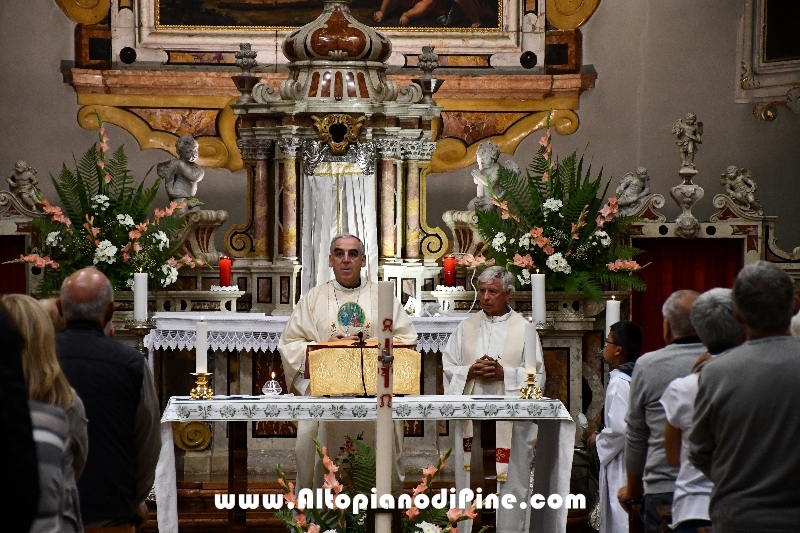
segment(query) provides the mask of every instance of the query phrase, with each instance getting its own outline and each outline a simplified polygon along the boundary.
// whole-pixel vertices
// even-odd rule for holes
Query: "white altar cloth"
[[[376,419],[376,400],[372,398],[317,398],[282,395],[269,397],[259,396],[216,396],[212,401],[194,401],[185,396],[175,396],[170,399],[162,417],[162,443],[155,481],[159,531],[163,533],[178,533],[176,478],[172,422],[193,420],[212,421],[365,420]],[[539,425],[533,493],[542,495],[559,494],[564,499],[568,493],[573,453],[575,425],[567,410],[560,401],[551,399],[527,400],[511,397],[439,396],[395,396],[392,408],[394,419],[428,420],[454,419],[535,421]],[[552,509],[546,506],[542,510],[531,509],[530,532],[562,533],[566,531],[567,508]]]
[[[144,339],[145,345],[151,352],[156,349],[193,349],[195,344],[195,333],[196,323],[202,318],[208,325],[208,346],[213,350],[249,350],[266,352],[275,350],[289,317],[285,316],[269,316],[262,313],[174,312],[160,312],[153,316],[156,326]],[[450,336],[457,326],[470,315],[463,315],[436,317],[410,317],[418,335],[417,350],[421,352],[440,351],[445,347]]]

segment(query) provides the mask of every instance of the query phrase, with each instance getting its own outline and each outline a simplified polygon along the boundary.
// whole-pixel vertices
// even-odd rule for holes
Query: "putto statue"
[[[37,170],[22,160],[16,162],[14,170],[7,178],[11,193],[18,198],[23,205],[33,211],[37,211],[41,196],[38,187]]]
[[[672,133],[675,137],[675,141],[679,148],[681,157],[682,168],[688,168],[695,169],[694,160],[694,155],[698,148],[697,145],[702,143],[700,138],[703,132],[703,123],[697,121],[696,115],[692,113],[688,113],[684,119],[679,119],[673,123]]]
[[[719,180],[721,185],[725,187],[726,193],[730,196],[734,203],[744,211],[760,215],[764,215],[762,207],[754,194],[757,188],[750,171],[744,168],[740,169],[734,166],[729,166],[721,176]]]
[[[619,213],[623,215],[633,215],[641,208],[650,192],[649,181],[650,179],[646,168],[640,166],[635,173],[629,172],[622,177],[619,185],[616,189],[616,194],[618,198]]]
[[[204,178],[204,169],[195,163],[198,156],[198,144],[191,135],[183,135],[176,142],[176,148],[179,158],[157,164],[157,174],[164,180],[167,193],[170,201],[177,201],[194,199],[197,191],[197,183]],[[189,208],[196,208],[196,205]]]
[[[502,197],[502,192],[496,184],[497,180],[497,172],[501,165],[498,160],[500,155],[500,149],[494,141],[485,141],[479,145],[476,154],[478,168],[472,170],[473,182],[477,185],[476,197],[470,201],[467,207],[469,211],[477,209],[484,211],[492,209],[492,191],[496,197]],[[510,160],[502,164],[502,166],[508,170],[519,174],[520,170],[517,164]]]

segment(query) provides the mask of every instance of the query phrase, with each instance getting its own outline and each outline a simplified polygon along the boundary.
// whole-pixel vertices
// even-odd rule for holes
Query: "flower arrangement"
[[[206,266],[204,261],[186,256],[177,259],[171,255],[180,243],[175,240],[184,220],[176,212],[187,207],[186,202],[172,202],[164,209],[155,209],[152,222],[148,217],[162,178],[147,189],[143,181],[135,187],[127,165],[127,159],[121,146],[108,158],[109,139],[98,113],[99,139],[77,162],[75,172],[63,165],[59,178],[51,177],[63,208],[42,200],[41,207],[46,216],[30,221],[40,236],[30,253],[14,261],[27,263],[44,270],[44,278],[38,289],[43,296],[58,291],[63,280],[77,270],[92,265],[105,273],[115,289],[131,288],[134,272],[146,272],[164,288],[175,282],[181,267]]]
[[[314,439],[317,451],[325,471],[322,489],[329,489],[334,497],[342,493],[347,495],[349,501],[360,495],[366,500],[372,495],[371,491],[375,484],[375,450],[363,443],[360,436],[355,439],[347,438],[342,452],[338,458],[338,464],[328,456],[327,448]],[[305,508],[295,495],[295,484],[288,482],[280,465],[275,465],[285,502],[291,504],[291,509],[283,508],[277,511],[275,515],[291,533],[367,533],[366,511],[355,514],[349,508],[337,508],[335,502],[329,509],[322,511],[315,508]],[[416,506],[417,496],[432,502],[433,491],[432,484],[436,474],[442,469],[452,450],[448,451],[439,456],[437,463],[424,469],[422,482],[416,487],[410,499],[413,503],[406,512],[407,519],[403,523],[403,533],[455,533],[459,521],[476,518],[477,512],[474,505],[463,512],[457,508],[446,509],[428,505],[424,510]],[[477,533],[484,533],[487,528],[483,528]]]
[[[608,183],[600,194],[602,171],[593,180],[590,167],[584,174],[583,158],[574,153],[560,162],[553,159],[549,125],[540,142],[538,153],[524,177],[500,165],[495,183],[490,185],[494,205],[500,209],[476,210],[478,230],[489,245],[485,252],[486,263],[493,260],[509,269],[517,278],[521,286],[530,285],[531,273],[541,272],[546,274],[546,289],[563,290],[569,294],[582,291],[587,297],[599,300],[603,287],[642,290],[647,288],[635,272],[642,268],[633,258],[641,251],[626,243],[627,229],[638,218],[620,215],[616,197],[610,197],[605,203],[601,200],[607,193]]]

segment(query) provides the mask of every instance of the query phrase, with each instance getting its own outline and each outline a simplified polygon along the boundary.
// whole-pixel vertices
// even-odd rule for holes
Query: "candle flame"
[[[615,296],[613,294],[612,296],[612,300],[615,300]]]
[[[273,372],[272,371],[271,376],[272,380],[276,379],[275,378],[275,373]]]
[[[537,267],[536,273],[539,274],[539,270]]]

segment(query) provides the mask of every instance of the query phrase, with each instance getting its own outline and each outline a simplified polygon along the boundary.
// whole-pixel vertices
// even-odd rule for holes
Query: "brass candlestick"
[[[541,399],[543,393],[541,389],[535,386],[535,373],[527,373],[526,386],[520,390],[520,399]]]
[[[196,373],[191,373],[191,375],[197,376],[195,388],[191,389],[190,394],[190,400],[211,400],[213,395],[213,390],[210,384],[210,379],[211,373],[205,373],[200,372]]]
[[[143,355],[147,360],[149,353],[144,344],[144,337],[148,335],[151,330],[156,328],[156,324],[151,320],[143,320],[145,321],[129,319],[125,323],[125,329],[138,337],[136,347]]]

